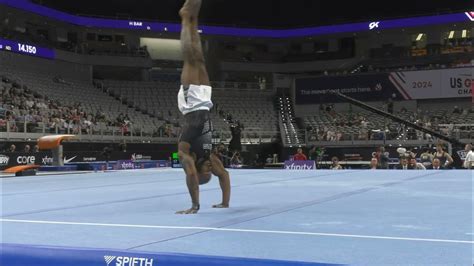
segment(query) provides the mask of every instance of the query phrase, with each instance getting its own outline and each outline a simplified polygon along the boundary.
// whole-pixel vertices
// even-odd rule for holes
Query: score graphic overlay
[[[39,57],[51,59],[55,59],[55,51],[52,49],[41,47],[31,44],[10,40],[2,39],[0,37],[0,50],[3,50],[12,52],[22,54]]]

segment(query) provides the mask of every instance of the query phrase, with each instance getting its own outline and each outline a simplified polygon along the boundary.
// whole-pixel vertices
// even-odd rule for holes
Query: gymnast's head
[[[197,160],[195,164],[199,179],[199,184],[201,185],[206,184],[211,180],[212,174],[212,165],[209,158],[202,158]]]

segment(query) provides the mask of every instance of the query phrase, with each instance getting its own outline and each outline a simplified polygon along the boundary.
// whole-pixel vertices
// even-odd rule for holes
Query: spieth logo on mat
[[[113,256],[104,256],[104,259],[107,264],[107,266],[114,266],[112,265],[119,266],[153,266],[153,259],[134,257]],[[115,261],[115,264],[111,263]]]
[[[5,155],[0,155],[0,165],[8,165],[9,161],[9,157]]]

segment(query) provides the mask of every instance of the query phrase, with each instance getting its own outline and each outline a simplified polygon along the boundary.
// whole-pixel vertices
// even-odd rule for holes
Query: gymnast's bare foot
[[[202,2],[202,0],[186,0],[186,1],[183,6],[179,12],[179,14],[181,17],[182,18],[197,18],[199,13]]]

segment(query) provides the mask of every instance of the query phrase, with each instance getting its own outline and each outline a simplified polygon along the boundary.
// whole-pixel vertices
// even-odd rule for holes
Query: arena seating
[[[75,73],[83,70],[79,65],[58,63],[53,69],[48,69],[50,61],[33,58],[31,62],[18,55],[0,52],[0,58],[3,66],[0,70],[0,77],[4,77],[0,85],[0,91],[22,95],[13,102],[9,99],[1,99],[0,103],[4,114],[2,124],[11,119],[5,119],[6,112],[14,114],[13,121],[15,127],[10,127],[10,131],[23,131],[24,118],[31,112],[24,107],[24,102],[29,100],[46,108],[34,108],[34,122],[28,120],[34,129],[28,128],[28,132],[43,132],[45,127],[48,131],[59,113],[59,130],[55,133],[69,133],[80,134],[81,128],[83,134],[112,135],[130,133],[136,136],[144,135],[148,136],[177,138],[183,120],[176,104],[176,94],[180,84],[175,81],[143,82],[105,80],[92,82]],[[217,136],[226,141],[230,140],[229,124],[227,120],[230,113],[233,120],[238,120],[245,126],[244,137],[256,139],[261,138],[271,139],[278,134],[278,125],[271,91],[231,89],[216,88],[213,92],[213,100],[216,107],[212,113]],[[74,116],[77,111],[78,122],[68,130],[69,125],[63,126],[70,116]],[[123,122],[127,128],[125,132]]]
[[[363,110],[359,110],[352,112],[338,112],[335,110],[330,112],[324,111],[320,111],[319,115],[303,117],[304,125],[309,131],[308,139],[311,141],[344,140],[379,140],[384,137],[378,132],[388,130],[385,134],[385,139],[394,139],[401,136],[413,139],[426,139],[426,135],[416,132],[411,136],[407,136],[400,124]],[[454,112],[452,103],[444,104],[439,104],[435,107],[430,105],[419,104],[418,110],[403,110],[396,113],[396,115],[408,121],[414,122],[418,121],[419,124],[449,136],[453,136],[463,139],[472,139],[474,135],[466,130],[460,130],[456,132],[457,125],[468,124],[469,121],[474,121],[474,109],[466,104],[463,106],[464,101],[459,104],[460,112]],[[362,118],[366,121],[362,123]],[[456,136],[457,132],[460,136]]]
[[[216,109],[213,110],[212,114],[215,130],[223,132],[228,132],[227,114],[231,114],[233,120],[239,120],[244,126],[247,133],[261,134],[266,135],[275,135],[278,130],[275,109],[273,105],[273,93],[265,91],[213,88],[213,101]],[[182,118],[176,105],[176,94],[179,87],[179,83],[173,82],[130,82],[108,80],[103,82],[104,86],[108,89],[110,93],[120,99],[130,101],[136,106],[140,106],[149,113],[159,118],[178,123],[182,123]]]

